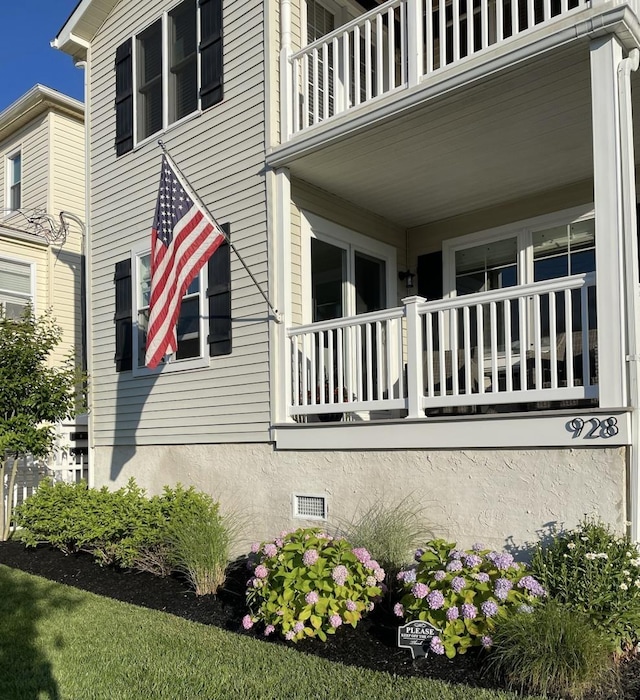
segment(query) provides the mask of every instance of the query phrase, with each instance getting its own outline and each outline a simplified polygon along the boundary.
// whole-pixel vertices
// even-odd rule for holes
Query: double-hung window
[[[8,209],[15,211],[21,208],[22,200],[22,175],[21,152],[17,152],[10,156],[7,161],[7,178],[8,188],[7,195]]]
[[[0,258],[0,307],[7,318],[19,319],[26,308],[33,300],[33,267],[32,263],[10,259]]]
[[[222,100],[222,0],[184,0],[116,49],[116,137],[115,142],[117,155],[122,155],[139,143],[179,121]]]

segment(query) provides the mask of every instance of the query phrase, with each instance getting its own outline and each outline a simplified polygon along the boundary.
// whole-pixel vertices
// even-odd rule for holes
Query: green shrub
[[[515,562],[510,554],[486,550],[478,543],[470,550],[457,550],[455,544],[439,539],[428,542],[423,549],[417,551],[415,557],[417,565],[397,575],[405,594],[393,610],[400,617],[427,621],[441,632],[431,640],[431,652],[453,658],[457,653],[464,654],[470,646],[490,647],[492,643],[491,635],[498,621],[522,608],[528,611],[546,593],[535,578],[527,574],[524,565]]]
[[[169,555],[174,568],[183,572],[197,595],[216,594],[225,581],[231,550],[240,530],[240,523],[237,516],[231,514],[223,515],[219,512],[219,506],[207,494],[184,492],[180,494],[172,494],[168,532]]]
[[[343,538],[334,538],[314,528],[297,530],[292,533],[284,533],[272,542],[252,546],[257,562],[246,593],[250,612],[243,620],[243,626],[248,629],[258,622],[264,624],[265,636],[277,631],[288,640],[296,642],[306,637],[317,637],[324,641],[344,623],[356,626],[361,617],[373,608],[374,602],[382,593],[380,584],[385,575],[384,571],[364,548],[355,548]]]
[[[505,681],[509,689],[525,692],[557,695],[561,697],[582,698],[585,693],[593,691],[612,681],[612,646],[601,631],[594,628],[585,614],[565,607],[554,601],[550,601],[529,614],[517,614],[500,621],[493,635],[493,646],[489,657],[488,666],[495,675]]]
[[[532,560],[532,570],[547,589],[550,595],[570,608],[587,614],[594,625],[606,633],[619,652],[631,650],[640,640],[640,551],[627,537],[618,537],[602,521],[585,518],[576,529],[556,534],[548,544],[539,544]]]
[[[413,553],[419,544],[429,537],[431,532],[421,516],[421,509],[411,504],[409,500],[405,499],[397,503],[387,504],[381,502],[372,504],[357,518],[341,527],[343,534],[353,545],[367,549],[373,558],[383,566],[391,583],[398,571],[413,559]]]

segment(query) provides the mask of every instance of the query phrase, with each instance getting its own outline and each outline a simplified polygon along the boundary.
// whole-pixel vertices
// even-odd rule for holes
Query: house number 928
[[[585,420],[577,417],[567,422],[566,427],[568,431],[573,433],[573,438],[592,439],[602,438],[606,439],[617,435],[619,431],[616,418],[614,416],[601,419],[595,417]]]

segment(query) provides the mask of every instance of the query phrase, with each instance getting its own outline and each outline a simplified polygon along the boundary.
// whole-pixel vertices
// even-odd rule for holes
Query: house
[[[5,315],[18,318],[29,303],[38,315],[50,309],[62,332],[62,339],[50,358],[52,365],[73,354],[78,366],[82,366],[84,341],[82,299],[83,251],[82,228],[85,212],[84,105],[78,101],[45,86],[37,85],[0,113],[0,304]],[[70,442],[73,455],[58,455],[56,466],[82,478],[83,464],[87,450],[80,433],[87,433],[86,416],[79,416],[62,428],[67,443],[71,437],[81,438]],[[37,482],[39,469],[29,462],[28,471],[19,478],[19,496]]]
[[[411,496],[421,502],[436,531],[462,543],[521,544],[556,526],[572,526],[586,513],[594,513],[640,540],[638,279],[633,104],[637,100],[639,27],[636,3],[571,0],[267,0],[166,0],[144,4],[129,0],[81,0],[53,43],[85,65],[90,191],[91,442],[94,484],[119,486],[132,476],[152,492],[174,482],[193,484],[250,513],[255,537],[316,520],[350,518],[362,504]],[[159,139],[230,237],[254,279],[226,245],[216,252],[182,301],[176,356],[153,372],[144,366],[149,280],[149,246],[161,158]]]

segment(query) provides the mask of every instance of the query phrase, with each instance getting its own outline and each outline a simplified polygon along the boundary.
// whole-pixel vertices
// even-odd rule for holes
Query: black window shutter
[[[117,372],[132,370],[132,291],[131,268],[131,259],[127,258],[115,264],[114,282],[115,286],[115,312],[114,316],[115,328],[115,360]]]
[[[210,356],[228,355],[232,352],[231,286],[230,245],[224,240],[208,261],[208,287],[207,292],[209,312],[209,334],[207,339]],[[220,225],[230,239],[231,232],[230,223]]]
[[[132,56],[132,39],[128,39],[116,49],[115,71],[116,75],[116,95],[115,99],[116,121],[116,136],[115,140],[116,154],[119,156],[133,149],[133,79]]]
[[[201,39],[199,48],[201,59],[201,86],[200,90],[201,108],[206,109],[222,101],[223,97],[223,33],[222,0],[199,0],[200,12],[200,21]]]
[[[443,296],[443,260],[442,251],[437,251],[432,253],[418,256],[417,267],[418,295],[422,296],[429,300],[441,299]]]

